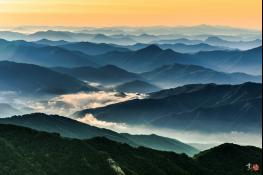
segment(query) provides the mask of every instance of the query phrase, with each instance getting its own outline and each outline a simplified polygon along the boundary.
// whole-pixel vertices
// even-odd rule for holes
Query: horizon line
[[[98,25],[94,26],[90,25],[72,25],[74,26],[68,25],[33,25],[27,24],[29,25],[7,25],[9,26],[0,25],[0,29],[3,28],[11,28],[30,27],[37,27],[56,28],[62,27],[69,28],[99,28],[97,29],[104,28],[152,28],[156,27],[173,28],[185,28],[190,27],[188,28],[195,27],[199,27],[203,26],[212,27],[222,27],[226,28],[235,29],[252,30],[262,32],[262,28],[257,28],[236,26],[224,25],[203,24],[191,25],[157,25],[159,24],[153,25],[116,25],[108,26]]]

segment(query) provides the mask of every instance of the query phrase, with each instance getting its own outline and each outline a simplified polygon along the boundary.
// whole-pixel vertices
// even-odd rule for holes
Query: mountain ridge
[[[243,73],[226,73],[217,71],[207,68],[200,66],[194,65],[188,64],[190,65],[185,65],[176,63],[169,65],[165,65],[159,68],[153,70],[149,72],[147,72],[140,74],[143,77],[147,80],[161,86],[176,87],[188,84],[196,84],[200,83],[207,84],[205,83],[227,84],[237,84],[244,83],[249,81],[258,83],[261,82],[262,78],[261,76],[256,76],[250,75]]]
[[[97,91],[97,89],[79,80],[64,74],[58,73],[47,68],[31,64],[19,63],[12,62],[8,61],[0,61],[0,90],[5,91],[14,91],[18,93],[32,94],[59,94],[75,92],[84,91]]]
[[[223,123],[231,122],[239,126],[237,131],[258,132],[260,129],[259,124],[255,125],[256,121],[260,121],[260,113],[262,113],[262,108],[260,104],[262,103],[262,84],[256,83],[246,83],[238,85],[226,85],[206,84],[188,85],[174,89],[166,90],[150,94],[149,98],[138,100],[133,100],[96,109],[88,109],[78,112],[73,115],[80,117],[86,114],[91,114],[100,120],[111,122],[123,123],[127,123],[132,125],[141,124],[152,126],[154,121],[158,123],[157,127],[175,129],[182,128],[178,126],[187,126],[192,123],[191,129],[194,130],[206,131],[206,128],[212,129],[213,128],[204,126],[209,123],[222,128],[221,130],[217,130],[216,132],[230,132],[233,128]],[[170,116],[177,115],[201,109],[204,108],[210,108],[214,109],[213,114],[220,114],[224,116],[231,116],[235,111],[235,115],[228,119],[227,117],[221,117],[220,124],[212,117],[208,118],[205,114],[199,113],[196,123],[194,118],[191,114],[190,120],[184,120],[182,116],[179,118],[175,118],[178,124],[173,126],[172,124],[168,128],[165,123],[169,123],[170,120],[166,120]],[[258,99],[256,103],[249,102],[250,110],[246,110],[246,108],[240,108],[240,106],[246,107],[247,102],[254,99]],[[228,106],[220,113],[217,112],[223,106]],[[252,114],[254,120],[250,121],[248,120]],[[162,126],[162,122],[157,122],[160,120],[166,121]],[[216,118],[221,116],[213,116]],[[198,124],[203,123],[202,126]]]
[[[97,64],[112,64],[121,68],[123,68],[129,71],[140,73],[150,71],[157,68],[161,66],[173,64],[177,63],[180,64],[191,64],[206,67],[217,71],[221,71],[230,73],[235,72],[240,72],[257,75],[261,74],[261,69],[260,65],[262,64],[261,56],[262,58],[262,46],[250,50],[242,51],[235,50],[223,51],[210,51],[204,52],[204,51],[193,54],[184,54],[175,52],[170,49],[163,50],[156,45],[151,45],[138,51],[120,52],[115,51],[96,56]]]
[[[4,60],[13,61],[31,64],[36,64],[42,66],[50,67],[61,66],[69,67],[82,66],[84,65],[96,67],[97,65],[96,63],[92,61],[92,57],[83,53],[74,51],[70,51],[56,46],[51,46],[41,45],[34,43],[22,41],[25,43],[23,44],[22,45],[20,41],[8,41],[4,40],[4,42],[0,42],[0,52],[1,50],[0,60]]]
[[[71,175],[80,174],[109,175],[124,174],[133,175],[137,174],[144,175],[148,175],[153,173],[156,175],[167,175],[171,174],[186,175],[210,175],[208,174],[221,175],[227,173],[234,175],[246,175],[248,172],[246,166],[246,161],[261,164],[262,160],[261,156],[262,150],[255,147],[247,147],[230,144],[224,144],[220,146],[204,152],[202,154],[196,155],[195,159],[190,158],[184,154],[179,155],[174,153],[157,151],[141,147],[137,148],[133,148],[127,145],[114,142],[104,138],[96,138],[89,140],[65,139],[56,134],[41,132],[26,128],[10,125],[4,125],[0,124],[0,151],[1,155],[0,164],[0,173],[14,175],[18,173],[22,175],[45,174],[60,174]],[[231,153],[224,156],[222,153]],[[257,175],[261,174],[261,171],[255,174]],[[69,159],[73,162],[68,164]]]
[[[141,79],[143,78],[136,74],[125,70],[113,65],[104,65],[106,66],[96,68],[92,67],[84,67],[68,68],[58,67],[52,69],[59,72],[68,74],[82,80],[91,82],[100,83],[107,85],[125,83],[123,82]]]
[[[145,135],[144,138],[148,140],[143,140],[139,142],[131,138],[140,138],[140,135],[133,135],[119,134],[116,132],[107,129],[99,128],[83,123],[77,121],[72,119],[56,115],[48,115],[40,113],[35,113],[33,114],[29,114],[21,116],[15,116],[8,118],[4,118],[0,119],[0,124],[11,124],[26,127],[40,131],[43,131],[51,133],[57,133],[64,137],[78,139],[83,139],[81,140],[90,139],[96,137],[104,137],[108,139],[112,140],[116,142],[129,144],[130,146],[135,147],[143,146],[158,150],[167,150],[179,153],[184,153],[192,156],[199,152],[197,149],[184,143],[179,141],[179,140],[158,136],[154,137],[150,135],[149,136]],[[160,140],[162,140],[162,144],[158,143],[156,137]]]

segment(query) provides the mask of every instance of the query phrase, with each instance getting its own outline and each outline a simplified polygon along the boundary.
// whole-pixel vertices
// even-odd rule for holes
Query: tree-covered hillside
[[[0,174],[11,175],[56,175],[60,174],[67,175],[78,175],[82,174],[93,175],[181,175],[222,175],[222,170],[219,171],[220,168],[225,168],[226,174],[233,175],[247,175],[246,167],[241,164],[239,160],[252,160],[261,165],[261,149],[253,147],[244,147],[231,144],[226,144],[212,149],[199,155],[194,159],[190,158],[184,154],[178,154],[170,152],[165,152],[157,151],[142,147],[136,148],[131,147],[126,144],[122,144],[111,141],[104,138],[96,138],[89,140],[83,140],[63,138],[57,134],[53,134],[35,131],[27,128],[10,125],[0,125]],[[230,164],[232,169],[227,169]],[[231,156],[224,154],[229,154],[231,151]]]

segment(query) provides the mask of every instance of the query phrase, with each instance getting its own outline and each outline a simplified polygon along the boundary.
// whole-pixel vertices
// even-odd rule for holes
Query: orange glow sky
[[[262,0],[0,0],[0,26],[40,25],[55,26],[146,26],[165,25],[169,26],[186,25],[210,24],[211,25],[223,25],[247,28],[261,29],[262,25]]]

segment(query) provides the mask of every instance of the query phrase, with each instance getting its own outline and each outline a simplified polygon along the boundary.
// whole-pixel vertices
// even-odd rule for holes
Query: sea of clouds
[[[124,94],[112,91],[112,92],[101,91],[99,92],[81,93],[62,95],[49,98],[40,99],[36,98],[32,99],[32,98],[21,97],[17,94],[13,92],[0,92],[0,103],[6,103],[19,110],[21,114],[37,112],[41,112],[49,114],[56,114],[68,117],[76,112],[84,109],[101,107],[134,99],[142,99],[148,96],[144,94],[128,93]],[[215,145],[227,142],[230,143],[237,143],[243,145],[252,145],[261,147],[262,141],[261,134],[255,134],[239,132],[217,133],[204,133],[196,131],[186,131],[170,129],[160,128],[151,127],[142,125],[129,125],[125,123],[106,122],[106,121],[99,120],[92,115],[88,114],[76,120],[96,127],[109,129],[120,133],[141,134],[147,134],[145,135],[154,134],[177,139],[186,143],[195,143],[204,144]],[[8,116],[1,116],[0,113],[0,117],[6,117]]]

